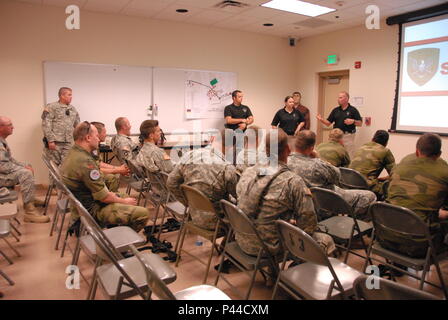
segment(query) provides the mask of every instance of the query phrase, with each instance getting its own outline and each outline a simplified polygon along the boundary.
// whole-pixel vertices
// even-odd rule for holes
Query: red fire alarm
[[[354,65],[355,69],[360,69],[361,67],[361,61],[356,61]]]

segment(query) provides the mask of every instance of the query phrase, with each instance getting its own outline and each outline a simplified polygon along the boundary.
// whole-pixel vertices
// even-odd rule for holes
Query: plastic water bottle
[[[203,241],[202,237],[198,235],[196,240],[195,243],[196,246],[201,246],[203,245]]]

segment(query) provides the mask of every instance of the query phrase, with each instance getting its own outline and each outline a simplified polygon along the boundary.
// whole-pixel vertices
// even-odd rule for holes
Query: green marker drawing
[[[210,84],[213,86],[217,84],[218,82],[218,81],[215,77],[214,79],[210,81]]]

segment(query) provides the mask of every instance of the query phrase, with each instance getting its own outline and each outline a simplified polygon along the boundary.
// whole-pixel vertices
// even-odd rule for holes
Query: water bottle
[[[201,246],[203,245],[203,241],[202,237],[198,235],[196,239],[195,244],[197,246]]]

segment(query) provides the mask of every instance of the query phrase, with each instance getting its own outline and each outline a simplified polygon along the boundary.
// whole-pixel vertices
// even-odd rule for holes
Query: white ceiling
[[[110,13],[154,19],[182,22],[206,26],[211,26],[272,35],[282,37],[302,38],[364,24],[366,18],[365,9],[370,3],[379,6],[381,19],[391,16],[444,3],[448,0],[328,0],[305,0],[311,3],[323,5],[337,10],[333,12],[313,18],[301,15],[284,12],[259,6],[269,0],[235,0],[249,5],[243,8],[233,7],[218,8],[214,6],[223,0],[16,0],[19,1],[43,5],[66,6],[72,4],[78,5],[81,10]],[[308,24],[312,22],[321,22],[322,26],[314,27],[299,25],[303,23]],[[188,13],[177,13],[175,9],[188,9]],[[263,23],[273,23],[273,27],[264,27]]]

